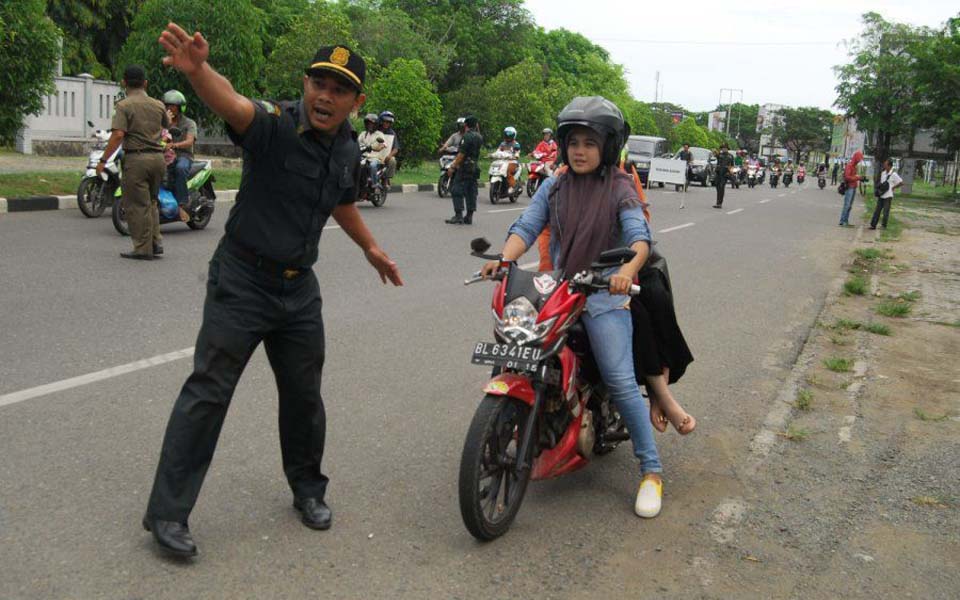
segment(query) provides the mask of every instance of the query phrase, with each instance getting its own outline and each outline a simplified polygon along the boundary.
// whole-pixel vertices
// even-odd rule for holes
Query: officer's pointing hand
[[[374,247],[364,252],[368,261],[377,271],[380,276],[383,283],[386,283],[388,280],[396,286],[402,286],[403,284],[397,264],[393,261],[379,248]]]
[[[195,32],[191,37],[183,29],[174,23],[170,22],[159,38],[159,42],[167,52],[167,56],[162,59],[163,65],[175,68],[188,75],[197,71],[209,57],[209,46],[207,42],[199,32]]]

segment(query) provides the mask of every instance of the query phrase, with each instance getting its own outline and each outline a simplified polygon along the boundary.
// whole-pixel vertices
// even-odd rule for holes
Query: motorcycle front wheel
[[[214,201],[212,187],[207,190],[206,185],[202,192],[200,192],[200,197],[195,199],[191,197],[191,206],[196,202],[201,201],[209,204],[209,208],[199,211],[199,216],[195,216],[186,223],[189,228],[193,230],[203,230],[211,221],[215,206]]]
[[[499,181],[495,182],[491,182],[489,188],[489,196],[491,204],[497,204],[499,200],[500,192],[500,187],[502,182]]]
[[[91,218],[100,217],[105,210],[108,191],[112,196],[111,186],[98,177],[94,178],[84,178],[80,183],[77,194],[77,199],[78,207],[84,216]]]
[[[129,235],[129,226],[126,220],[123,206],[123,202],[118,199],[113,203],[112,214],[112,221],[115,228],[120,235],[127,236]]]
[[[381,207],[385,202],[388,191],[384,186],[380,185],[370,191],[369,198],[374,207]]]
[[[476,410],[466,437],[461,457],[458,488],[461,516],[468,531],[480,541],[490,541],[506,533],[520,508],[531,474],[531,469],[517,469],[521,461],[518,456],[520,440],[530,412],[530,406],[514,398],[486,395]],[[531,443],[528,460],[532,459],[533,447]]]
[[[528,198],[532,198],[538,189],[540,184],[540,178],[531,178],[527,180],[526,189],[526,193]]]
[[[446,196],[447,193],[449,193],[449,183],[450,185],[449,176],[445,173],[440,176],[438,181],[437,188],[438,195],[442,198]]]

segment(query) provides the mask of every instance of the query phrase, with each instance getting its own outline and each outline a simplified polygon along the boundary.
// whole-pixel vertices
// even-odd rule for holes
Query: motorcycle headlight
[[[543,337],[552,327],[556,320],[556,316],[537,324],[538,311],[526,297],[520,297],[510,302],[504,307],[502,319],[494,315],[496,330],[505,339],[522,345],[536,341]]]
[[[640,169],[649,169],[650,167],[650,162],[638,162],[636,166]]]

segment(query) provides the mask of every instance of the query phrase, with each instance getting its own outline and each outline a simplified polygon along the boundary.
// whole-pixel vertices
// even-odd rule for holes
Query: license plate
[[[538,347],[520,346],[514,344],[487,342],[478,342],[475,346],[472,358],[472,363],[477,364],[500,366],[509,369],[530,371],[535,369],[543,354],[543,349]]]

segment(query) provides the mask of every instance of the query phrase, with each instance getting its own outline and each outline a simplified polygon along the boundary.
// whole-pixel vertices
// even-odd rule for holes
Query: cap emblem
[[[345,48],[338,46],[332,52],[330,57],[330,61],[335,64],[341,66],[346,66],[350,58],[350,52]]]

